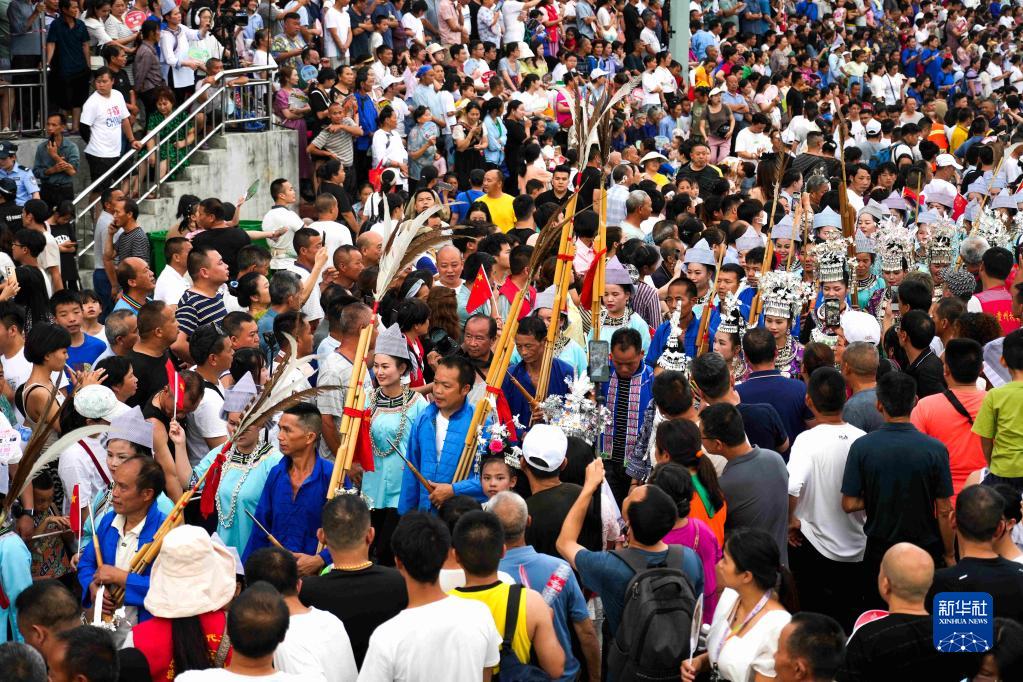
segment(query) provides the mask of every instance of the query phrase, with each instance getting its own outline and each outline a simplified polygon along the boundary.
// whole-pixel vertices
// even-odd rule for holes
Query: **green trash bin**
[[[167,234],[167,230],[148,232],[150,243],[152,249],[153,269],[155,276],[158,277],[166,265],[164,250]],[[243,220],[239,222],[239,227],[247,231],[261,231],[261,221],[255,220]],[[270,247],[264,238],[253,239],[252,243],[259,246],[268,251]]]

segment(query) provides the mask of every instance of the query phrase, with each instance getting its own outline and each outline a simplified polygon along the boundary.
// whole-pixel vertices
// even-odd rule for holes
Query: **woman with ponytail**
[[[755,528],[743,527],[731,532],[725,544],[722,558],[717,567],[717,575],[724,587],[714,614],[707,640],[707,651],[690,661],[684,661],[681,667],[682,680],[691,682],[702,672],[712,671],[717,679],[740,681],[770,679],[775,677],[774,656],[781,631],[791,620],[791,612],[798,610],[790,574],[780,563],[780,551],[773,537],[765,531]]]
[[[655,466],[649,482],[665,491],[676,504],[678,519],[673,528],[663,539],[665,543],[685,546],[694,550],[703,564],[704,580],[704,596],[703,623],[710,624],[718,599],[716,573],[715,566],[721,558],[720,544],[711,528],[702,520],[689,517],[695,490],[692,481],[692,475],[685,466],[671,462]]]
[[[702,438],[699,427],[694,423],[686,419],[664,421],[658,426],[655,436],[655,458],[658,463],[672,462],[686,468],[689,472],[693,490],[689,515],[693,519],[703,521],[712,530],[719,547],[724,541],[724,532],[727,506],[719,484],[717,472],[712,462],[701,450]]]

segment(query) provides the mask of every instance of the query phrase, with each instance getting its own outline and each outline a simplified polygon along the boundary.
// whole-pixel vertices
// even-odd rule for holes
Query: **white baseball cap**
[[[867,135],[876,135],[881,133],[882,129],[880,122],[872,119],[865,126],[865,130]]]
[[[946,153],[938,155],[936,159],[936,167],[944,167],[951,166],[958,170],[962,170],[962,166],[957,161],[953,155]]]
[[[546,472],[553,472],[558,471],[566,459],[568,443],[566,435],[560,427],[546,424],[536,424],[525,435],[522,442],[522,458],[533,468]]]

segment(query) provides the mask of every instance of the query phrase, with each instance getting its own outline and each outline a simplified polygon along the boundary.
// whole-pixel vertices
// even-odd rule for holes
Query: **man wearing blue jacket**
[[[399,514],[417,510],[427,511],[434,510],[454,495],[468,495],[482,502],[486,499],[477,473],[464,480],[452,483],[472,419],[474,408],[465,398],[474,384],[474,369],[464,357],[452,356],[440,360],[435,371],[433,387],[434,402],[421,414],[413,426],[408,451],[408,459],[435,488],[430,493],[417,480],[408,467],[404,473],[398,508]]]

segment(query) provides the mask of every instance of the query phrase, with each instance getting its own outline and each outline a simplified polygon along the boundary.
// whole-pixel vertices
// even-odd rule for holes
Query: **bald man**
[[[890,548],[883,557],[878,577],[878,591],[888,606],[888,616],[868,623],[856,630],[847,645],[845,662],[836,679],[843,680],[915,679],[928,680],[959,680],[967,677],[976,662],[972,654],[962,653],[947,654],[936,651],[932,641],[932,619],[927,610],[926,596],[934,575],[934,561],[926,551],[910,543],[898,543]]]
[[[436,262],[438,273],[436,284],[456,291],[463,283],[462,275],[463,265],[461,252],[450,243],[438,249],[436,256]]]
[[[362,256],[362,261],[365,267],[378,267],[383,248],[383,237],[378,233],[371,231],[367,231],[360,235],[356,241],[356,245]]]
[[[117,281],[121,292],[116,300],[113,310],[128,310],[137,314],[142,305],[150,300],[156,285],[156,277],[146,261],[137,257],[128,257],[121,261],[117,266],[115,270]]]

